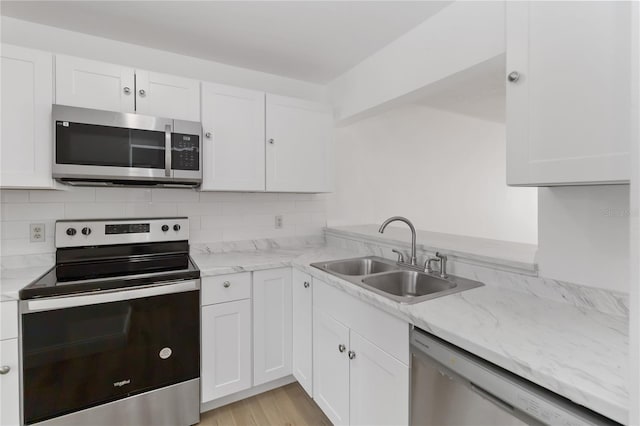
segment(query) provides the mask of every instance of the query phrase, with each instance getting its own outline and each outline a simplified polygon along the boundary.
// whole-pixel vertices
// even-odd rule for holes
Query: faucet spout
[[[384,221],[380,227],[378,231],[380,233],[384,233],[384,231],[389,224],[393,222],[398,221],[402,222],[408,225],[410,229],[412,234],[411,247],[411,257],[410,264],[415,266],[417,262],[416,255],[416,231],[414,226],[410,220],[404,217],[400,216],[393,216]]]

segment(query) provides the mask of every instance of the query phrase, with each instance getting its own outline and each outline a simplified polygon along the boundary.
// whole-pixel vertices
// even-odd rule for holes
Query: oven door
[[[199,377],[199,343],[200,325],[199,280],[190,280],[121,291],[82,294],[68,297],[35,299],[21,302],[22,337],[23,403],[25,424],[33,424],[44,420]]]
[[[171,169],[171,151],[173,120],[127,113],[119,113],[58,105],[54,105],[53,112],[55,144],[53,178],[103,179],[170,180],[172,176]]]

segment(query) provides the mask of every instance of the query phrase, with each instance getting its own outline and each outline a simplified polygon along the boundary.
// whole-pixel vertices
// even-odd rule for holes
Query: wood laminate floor
[[[331,426],[331,422],[297,382],[285,386],[201,414],[201,421],[198,426],[245,426],[249,425],[264,426],[312,425]]]

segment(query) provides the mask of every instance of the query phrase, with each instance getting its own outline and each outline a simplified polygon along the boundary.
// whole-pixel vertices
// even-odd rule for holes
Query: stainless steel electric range
[[[187,218],[66,221],[56,221],[56,265],[44,275],[20,291],[23,412],[23,422],[28,425],[191,425],[199,422],[200,328],[200,272],[189,256],[189,222]]]

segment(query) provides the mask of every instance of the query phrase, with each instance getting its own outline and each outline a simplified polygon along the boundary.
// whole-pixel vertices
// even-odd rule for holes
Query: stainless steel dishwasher
[[[570,401],[448,343],[415,327],[411,335],[412,374],[411,385],[411,425],[443,426],[520,425],[613,425],[618,424]]]

